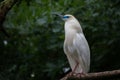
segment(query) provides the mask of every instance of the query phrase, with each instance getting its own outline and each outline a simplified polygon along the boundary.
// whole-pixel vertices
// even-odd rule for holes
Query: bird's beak
[[[52,13],[55,15],[61,17],[59,18],[63,18],[63,15],[55,13]]]
[[[59,14],[55,14],[61,18],[63,18],[63,15]]]

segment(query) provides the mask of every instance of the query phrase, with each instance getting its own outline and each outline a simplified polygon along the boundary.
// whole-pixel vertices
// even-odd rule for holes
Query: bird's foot
[[[86,75],[86,74],[82,72],[83,73],[75,73],[74,76],[79,77]]]
[[[81,78],[80,77],[85,75],[86,75],[86,74],[82,72],[83,73],[76,73],[72,71],[73,72],[68,73],[63,79],[60,80],[66,80],[70,77],[73,76]]]

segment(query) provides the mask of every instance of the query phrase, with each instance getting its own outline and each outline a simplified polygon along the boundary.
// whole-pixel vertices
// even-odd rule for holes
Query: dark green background
[[[69,67],[69,65],[66,57],[63,51],[64,33],[64,21],[63,21],[58,17],[54,15],[53,14],[53,13],[64,14],[73,14],[79,21],[80,22],[87,40],[89,44],[91,51],[91,65],[90,72],[94,72],[112,70],[119,69],[120,67],[120,0],[22,0],[17,3],[10,11],[7,15],[6,20],[4,24],[5,29],[6,29],[10,36],[10,38],[7,38],[1,31],[0,36],[0,80],[54,80],[58,80],[63,74],[63,68],[68,67]]]

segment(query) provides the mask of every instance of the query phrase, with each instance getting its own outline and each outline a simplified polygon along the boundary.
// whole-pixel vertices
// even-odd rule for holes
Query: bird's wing
[[[77,33],[73,41],[73,46],[75,49],[79,57],[80,60],[81,58],[83,65],[84,69],[85,67],[86,72],[88,72],[90,64],[90,52],[88,44],[86,39],[85,38],[83,33]]]

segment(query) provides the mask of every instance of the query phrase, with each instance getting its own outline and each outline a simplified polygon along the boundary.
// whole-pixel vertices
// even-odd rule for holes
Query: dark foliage
[[[102,0],[30,0],[32,1],[27,0],[23,0],[23,1],[18,4],[20,5],[15,5],[7,15],[7,16],[6,20],[4,24],[5,28],[11,37],[7,38],[4,34],[0,33],[0,80],[41,80],[39,79],[46,80],[57,80],[64,74],[63,69],[69,67],[69,65],[65,55],[63,51],[64,33],[64,22],[53,14],[54,13],[65,14],[70,13],[68,14],[73,14],[80,22],[86,37],[91,49],[91,68],[90,72],[104,71],[109,70],[119,69],[120,67],[120,12],[120,0],[112,1],[114,0],[106,0],[108,1]]]

